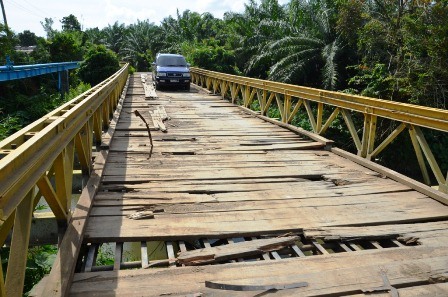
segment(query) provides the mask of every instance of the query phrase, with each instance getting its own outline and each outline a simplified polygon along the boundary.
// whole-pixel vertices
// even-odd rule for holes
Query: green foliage
[[[382,64],[375,64],[373,68],[369,68],[365,66],[358,66],[360,74],[353,77],[349,80],[349,85],[361,90],[361,95],[377,98],[381,98],[388,99],[392,97],[394,90],[394,80],[389,74],[387,70],[386,65]]]
[[[48,40],[49,39],[53,38],[53,37],[57,30],[53,29],[54,20],[51,18],[45,18],[44,21],[42,21],[40,22],[43,28],[47,35]]]
[[[99,266],[112,265],[113,265],[115,261],[114,258],[114,253],[111,246],[107,244],[102,244],[99,248],[97,256],[95,265]]]
[[[48,46],[51,59],[52,62],[59,62],[78,61],[82,60],[83,53],[83,49],[81,46],[82,41],[79,32],[59,32],[54,34],[54,37],[49,42]]]
[[[6,61],[6,56],[10,55],[9,56],[13,53],[14,39],[8,36],[7,31],[5,27],[1,22],[0,24],[0,65],[4,65]]]
[[[17,36],[19,40],[19,44],[22,46],[30,46],[37,45],[37,42],[38,38],[35,34],[28,30],[26,30],[21,33],[20,32]]]
[[[139,71],[149,71],[149,65],[154,59],[154,49],[157,44],[156,40],[158,39],[157,34],[157,28],[154,24],[147,21],[138,21],[137,24],[132,25],[126,30],[126,34],[120,38],[121,37],[115,33],[124,31],[124,24],[121,28],[116,22],[115,27],[107,31],[109,35],[114,36],[115,42],[120,43],[119,50],[118,50],[123,59],[130,62]],[[112,29],[118,30],[116,32],[112,31]]]
[[[116,72],[119,68],[119,62],[116,54],[106,48],[105,46],[100,45],[91,47],[88,51],[83,62],[80,67],[78,73],[80,77],[84,82],[88,83],[93,86],[99,83],[108,77]]]
[[[23,124],[20,118],[21,117],[8,115],[5,117],[1,117],[0,122],[0,141],[7,137],[15,132],[19,131],[22,128]]]
[[[236,73],[235,66],[236,68],[236,60],[235,55],[233,51],[229,50],[222,46],[219,46],[215,39],[211,39],[201,44],[194,44],[188,49],[183,48],[183,53],[187,52],[186,56],[187,60],[191,62],[193,66],[195,66],[206,69],[225,73],[234,74]]]
[[[136,69],[131,65],[130,64],[129,68],[128,72],[129,70],[129,74],[132,74],[136,72]]]
[[[64,18],[60,21],[62,25],[62,30],[65,31],[81,31],[81,25],[76,17],[72,14],[68,15],[70,16],[62,17]]]
[[[38,283],[45,275],[49,273],[56,257],[57,251],[57,247],[53,245],[41,245],[43,246],[32,247],[28,249],[27,260],[27,265],[25,273],[25,284],[23,290],[24,295],[32,289],[34,285]],[[10,251],[9,248],[3,247],[0,250],[3,271],[7,271],[8,261]]]
[[[73,87],[69,89],[68,93],[64,95],[64,101],[69,101],[75,98],[81,94],[87,91],[91,88],[90,84],[81,82],[78,85]]]

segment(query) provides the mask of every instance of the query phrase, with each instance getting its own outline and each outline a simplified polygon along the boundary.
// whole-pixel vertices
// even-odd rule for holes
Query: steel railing
[[[0,285],[1,293],[11,296],[22,296],[31,222],[34,209],[41,197],[45,198],[60,225],[66,225],[70,219],[73,176],[75,162],[86,175],[91,171],[93,147],[95,143],[101,143],[103,132],[108,126],[128,77],[128,63],[117,72],[101,83],[9,137],[0,142],[0,245],[2,247],[7,237],[11,232],[11,242],[9,259],[5,282],[0,277]],[[4,274],[0,267],[0,274]]]
[[[371,160],[378,156],[400,133],[407,129],[409,133],[425,183],[429,185],[431,182],[426,163],[428,163],[438,184],[438,189],[444,193],[448,192],[447,178],[442,172],[438,163],[423,134],[422,127],[444,132],[448,132],[448,110],[439,109],[354,95],[258,79],[220,73],[192,67],[191,70],[193,83],[200,85],[230,100],[247,108],[251,107],[254,100],[258,100],[257,109],[262,116],[268,115],[268,111],[275,106],[279,109],[281,123],[290,124],[302,107],[305,111],[313,132],[319,135],[324,135],[334,120],[341,115],[349,131],[357,151],[358,156]],[[377,134],[377,126],[378,118],[391,120],[395,125],[393,130],[379,141]],[[356,127],[352,116],[353,113],[363,114],[363,127]],[[324,105],[329,116],[324,120]]]

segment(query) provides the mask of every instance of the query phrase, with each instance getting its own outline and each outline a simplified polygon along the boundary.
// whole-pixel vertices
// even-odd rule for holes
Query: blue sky
[[[206,12],[210,12],[216,17],[222,18],[224,12],[230,11],[241,12],[244,10],[244,4],[248,1],[228,0],[134,0],[129,1],[109,0],[80,0],[76,1],[60,0],[3,0],[6,12],[8,24],[13,31],[17,33],[29,30],[40,36],[46,36],[40,23],[47,17],[54,18],[54,28],[60,30],[60,21],[63,17],[73,14],[77,17],[84,29],[96,27],[102,28],[117,21],[127,25],[134,23],[138,20],[148,20],[157,24],[165,17],[170,15],[175,16],[177,8],[181,12],[187,9],[201,13]],[[289,0],[278,0],[281,5],[289,2]]]

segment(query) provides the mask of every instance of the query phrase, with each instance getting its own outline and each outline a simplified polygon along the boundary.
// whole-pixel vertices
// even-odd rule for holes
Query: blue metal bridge
[[[80,64],[79,60],[74,62],[49,63],[43,64],[23,65],[19,66],[15,66],[8,62],[6,66],[0,66],[0,82],[21,79],[52,73],[58,73],[58,89],[61,89],[62,72],[68,73],[68,70],[79,68]]]

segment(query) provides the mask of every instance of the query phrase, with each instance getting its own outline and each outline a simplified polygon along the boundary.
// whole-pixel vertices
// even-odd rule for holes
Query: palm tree
[[[133,63],[136,67],[138,71],[148,71],[149,64],[153,57],[153,52],[156,49],[157,43],[153,41],[157,39],[159,28],[148,21],[142,21],[138,20],[136,24],[130,25],[123,41],[123,45],[120,50],[120,53],[123,58]]]
[[[125,25],[123,24],[119,24],[117,20],[113,25],[109,25],[102,30],[102,31],[104,38],[103,42],[106,46],[108,48],[118,54],[124,43],[124,36],[126,36],[126,34],[127,30]]]
[[[239,67],[244,70],[246,75],[255,76],[262,78],[266,78],[269,67],[273,63],[269,56],[261,55],[263,49],[270,41],[280,39],[285,33],[280,30],[281,25],[286,19],[286,13],[283,7],[279,4],[277,0],[263,0],[259,5],[253,0],[245,5],[245,10],[243,14],[229,13],[224,17],[227,23],[232,29],[231,44],[239,58]]]
[[[304,26],[304,19],[298,21],[291,16],[297,17],[297,14],[290,14],[291,22],[276,23],[286,28],[281,29],[288,34],[277,40],[273,40],[269,42],[260,50],[260,54],[253,59],[252,63],[256,64],[269,57],[275,61],[270,68],[269,79],[278,81],[311,85],[320,85],[326,89],[334,90],[338,82],[338,56],[343,48],[341,41],[335,32],[330,22],[330,18],[333,11],[327,8],[323,5],[315,6],[310,2],[301,2],[302,8],[307,14],[299,13],[302,15],[307,15],[313,21]],[[293,7],[291,2],[290,9]],[[310,23],[314,25],[311,28]]]

